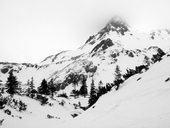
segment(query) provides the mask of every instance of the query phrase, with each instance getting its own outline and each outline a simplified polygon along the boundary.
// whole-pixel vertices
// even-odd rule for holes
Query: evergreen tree
[[[29,79],[27,82],[27,85],[28,87],[26,91],[26,95],[32,98],[36,95],[34,94],[38,92],[35,90],[34,81],[33,76],[30,81]]]
[[[112,89],[112,86],[108,83],[107,82],[106,86],[101,86],[99,82],[98,92],[97,90],[97,96],[98,98],[103,95],[105,94]]]
[[[144,59],[144,63],[148,66],[150,66],[151,61],[150,60],[148,56],[145,56]]]
[[[107,92],[110,91],[111,91],[112,87],[112,85],[108,83],[107,82],[106,87]]]
[[[18,92],[19,87],[18,86],[18,82],[16,78],[17,77],[13,75],[13,71],[12,69],[9,73],[9,77],[8,77],[6,85],[7,89],[7,92],[12,95]]]
[[[55,91],[56,91],[56,86],[55,88],[54,80],[52,78],[48,83],[49,89],[52,96],[53,96]]]
[[[106,93],[107,93],[106,87],[99,86],[98,88],[97,97],[99,97]]]
[[[30,80],[28,78],[26,85],[29,86],[30,84]]]
[[[80,94],[84,96],[85,98],[87,96],[88,92],[87,88],[86,81],[87,80],[85,76],[83,76],[82,81],[82,85],[80,89]]]
[[[121,73],[119,72],[121,72],[119,67],[120,66],[116,65],[115,74],[115,80],[117,80],[121,79]]]
[[[33,90],[35,88],[34,84],[34,80],[32,76],[31,78],[30,85],[31,90]]]
[[[117,64],[115,71],[115,75],[114,86],[116,86],[116,90],[120,89],[119,88],[119,86],[123,81],[121,78],[121,72],[119,66]]]
[[[66,79],[65,82],[69,84],[71,84],[72,82],[74,89],[75,90],[76,90],[76,86],[77,86],[80,78],[78,74],[76,73],[70,73]]]
[[[92,78],[91,88],[90,93],[90,97],[88,103],[89,101],[89,107],[93,105],[98,99],[97,95],[97,91],[94,84],[94,80]]]
[[[41,83],[41,85],[38,89],[38,92],[41,94],[49,95],[50,93],[50,91],[46,80],[44,78]]]
[[[78,74],[74,73],[76,74],[73,74],[72,78],[72,82],[75,90],[76,90],[76,86],[77,86],[79,81],[79,77]]]
[[[101,86],[103,86],[103,82],[100,80],[98,85]]]
[[[153,62],[154,63],[158,62],[156,61],[161,61],[162,60],[162,56],[161,56],[158,54],[154,55],[153,56],[151,59]]]
[[[133,69],[126,69],[127,73],[123,75],[123,76],[125,80],[132,76],[136,74],[136,71]]]

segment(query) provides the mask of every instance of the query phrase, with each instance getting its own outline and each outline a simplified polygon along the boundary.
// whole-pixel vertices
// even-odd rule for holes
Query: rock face
[[[111,39],[106,39],[108,40],[102,40],[99,44],[95,46],[91,52],[92,53],[94,53],[100,50],[103,51],[107,49],[107,48],[112,46],[113,45],[114,45]]]

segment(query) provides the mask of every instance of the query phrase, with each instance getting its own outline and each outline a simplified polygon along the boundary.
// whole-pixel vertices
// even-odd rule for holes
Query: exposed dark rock
[[[10,70],[6,67],[5,67],[1,69],[1,72],[4,74],[8,72]]]
[[[167,82],[170,80],[170,77],[169,77],[164,81]]]
[[[111,39],[107,38],[109,39],[103,40],[99,43],[99,44],[95,46],[91,52],[92,53],[96,52],[97,51],[101,48],[102,51],[103,49],[103,51],[107,49],[109,47],[113,46],[114,45]]]

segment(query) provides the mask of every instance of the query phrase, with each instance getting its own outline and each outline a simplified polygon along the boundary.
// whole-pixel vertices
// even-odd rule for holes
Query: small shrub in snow
[[[0,109],[1,109],[5,108],[5,106],[7,103],[7,99],[2,97],[1,95],[0,100]]]
[[[73,107],[74,105],[74,109],[76,109],[80,108],[79,104],[75,104],[74,102]]]
[[[48,102],[48,98],[46,98],[46,97],[39,94],[38,94],[36,98],[38,100],[41,102],[41,105],[47,104]]]
[[[165,82],[168,82],[170,79],[170,77],[166,79]]]
[[[22,117],[20,116],[17,118],[22,119]]]
[[[47,114],[47,118],[50,119],[54,118],[54,116],[52,116],[49,114]]]
[[[6,115],[11,115],[11,111],[8,109],[4,110],[4,113],[8,114]]]
[[[64,106],[65,102],[63,99],[59,104],[59,105]]]
[[[24,102],[20,101],[19,102],[19,111],[25,111],[27,108],[27,106]]]
[[[75,113],[70,115],[73,117],[74,118],[78,116],[79,115]]]
[[[74,96],[76,98],[80,95],[80,91],[78,90],[73,89],[71,93],[71,96]]]
[[[134,57],[134,54],[131,52],[129,52],[128,56],[129,54],[129,57]]]
[[[135,71],[137,73],[142,73],[143,70],[147,71],[149,69],[147,65],[139,65],[141,66],[136,66]]]
[[[27,106],[23,101],[19,100],[19,101],[15,99],[9,98],[8,99],[8,106],[10,106],[10,107],[15,109],[21,112],[22,111],[26,111],[27,107]]]
[[[58,94],[58,97],[68,98],[67,94],[65,93],[61,93],[63,94]]]

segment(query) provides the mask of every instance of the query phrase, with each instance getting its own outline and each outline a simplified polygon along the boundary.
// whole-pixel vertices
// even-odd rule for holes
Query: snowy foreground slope
[[[84,113],[75,119],[64,125],[59,126],[62,128],[69,128],[67,127],[74,128],[131,128],[170,128],[170,79],[168,82],[168,78],[170,78],[170,57],[163,59],[163,62],[157,63],[153,66],[147,72],[134,76],[130,78],[123,84],[122,83],[121,89],[116,92],[114,90],[107,94],[101,97],[95,105]]]
[[[113,90],[106,94],[101,97],[93,106],[77,117],[73,119],[69,118],[65,118],[64,120],[50,119],[46,119],[41,117],[41,115],[34,115],[30,117],[28,113],[24,115],[24,119],[11,118],[7,118],[3,125],[4,128],[12,128],[10,127],[19,128],[34,128],[39,127],[44,128],[48,127],[67,128],[114,128],[112,127],[119,128],[169,128],[170,126],[170,66],[170,57],[165,57],[162,61],[153,65],[149,70],[141,74],[137,74],[131,77],[123,83],[118,91]],[[48,110],[46,107],[42,108],[36,108],[36,105],[31,109],[35,109],[45,114]],[[64,111],[60,108],[55,108],[50,112],[57,115],[59,111]],[[28,99],[24,99],[28,102],[31,102],[31,104],[37,104],[34,102]]]

